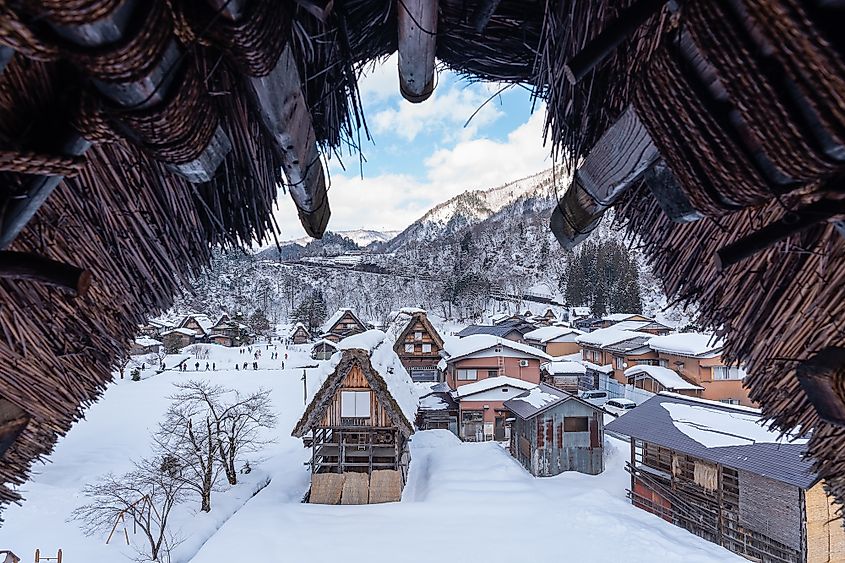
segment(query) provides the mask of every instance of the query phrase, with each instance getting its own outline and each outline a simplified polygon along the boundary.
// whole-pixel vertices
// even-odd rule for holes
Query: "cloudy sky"
[[[334,231],[364,228],[380,230],[401,230],[435,205],[466,190],[497,186],[550,167],[549,150],[543,146],[542,127],[545,109],[538,105],[533,112],[529,91],[516,87],[508,89],[479,109],[501,86],[490,84],[471,84],[449,72],[441,72],[433,95],[422,104],[412,104],[404,100],[399,93],[396,54],[361,78],[359,86],[372,141],[363,141],[363,180],[357,155],[344,157],[345,171],[336,157],[329,160],[331,216],[329,229]],[[282,239],[298,238],[304,234],[288,195],[280,193],[277,217]]]

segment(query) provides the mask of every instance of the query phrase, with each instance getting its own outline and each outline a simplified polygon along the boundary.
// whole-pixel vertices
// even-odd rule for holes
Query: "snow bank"
[[[718,353],[724,345],[723,341],[711,335],[696,333],[678,333],[662,336],[654,336],[648,343],[650,347],[656,351],[687,356],[699,356]]]

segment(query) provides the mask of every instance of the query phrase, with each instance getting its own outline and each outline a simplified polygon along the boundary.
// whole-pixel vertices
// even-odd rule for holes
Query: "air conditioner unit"
[[[519,366],[522,367],[528,367],[529,365],[529,361],[525,359],[521,360],[520,359]]]

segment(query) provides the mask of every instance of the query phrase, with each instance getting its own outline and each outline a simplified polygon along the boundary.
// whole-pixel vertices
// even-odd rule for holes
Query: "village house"
[[[526,343],[539,349],[553,357],[569,355],[580,352],[580,347],[575,338],[585,333],[577,329],[557,326],[548,326],[536,329],[525,334],[524,339]]]
[[[673,328],[656,321],[650,320],[641,321],[639,320],[624,320],[610,325],[606,328],[614,328],[620,330],[628,330],[647,333],[654,335],[665,335],[673,332]]]
[[[623,372],[626,368],[636,364],[646,364],[658,361],[658,355],[647,344],[654,335],[635,331],[621,330],[614,328],[602,328],[576,337],[576,341],[582,349],[582,360],[601,366],[611,366],[613,376],[620,382],[625,383]]]
[[[334,353],[338,351],[337,343],[331,341],[326,339],[318,339],[313,345],[311,349],[311,358],[317,360],[328,360]]]
[[[318,377],[319,387],[292,433],[294,437],[303,438],[305,446],[311,449],[310,469],[312,474],[308,502],[319,504],[361,504],[399,501],[406,480],[410,458],[408,443],[417,409],[417,400],[413,383],[381,331],[372,330],[344,339],[339,345],[341,352],[336,361],[325,365],[325,371]]]
[[[311,339],[311,335],[307,328],[301,322],[297,322],[291,331],[288,337],[291,343],[296,345],[308,343]]]
[[[210,329],[207,341],[230,347],[235,346],[241,346],[252,342],[249,331],[247,326],[232,319],[224,313]]]
[[[704,388],[683,378],[679,373],[666,367],[655,365],[635,365],[624,370],[624,376],[628,385],[654,393],[659,393],[663,391],[668,391],[695,397],[700,397]]]
[[[175,328],[175,324],[161,319],[151,319],[146,323],[139,326],[138,334],[152,338],[159,338],[163,332]]]
[[[324,323],[321,329],[321,337],[334,342],[338,342],[344,338],[352,335],[361,333],[367,330],[366,326],[354,312],[351,308],[341,308]]]
[[[598,321],[596,328],[608,328],[613,325],[626,321],[639,322],[654,322],[654,320],[641,314],[629,313],[613,313],[602,316]]]
[[[510,452],[533,475],[539,477],[553,476],[566,471],[574,471],[594,475],[601,473],[604,469],[603,454],[604,433],[603,410],[571,394],[551,386],[542,383],[536,387],[504,402],[504,407],[514,415],[510,435]]]
[[[724,365],[721,359],[722,342],[709,335],[694,333],[677,333],[664,336],[657,336],[649,339],[649,347],[656,352],[660,366],[674,370],[686,380],[702,387],[701,398],[729,403],[754,406],[748,395],[748,390],[742,385],[746,374],[741,367]]]
[[[507,376],[536,384],[540,382],[540,363],[550,361],[551,357],[534,347],[489,335],[475,335],[462,338],[450,337],[445,340],[438,368],[442,374],[442,379],[453,389],[492,377]]]
[[[166,331],[161,336],[161,340],[167,353],[175,353],[184,348],[193,344],[197,341],[197,334],[193,329],[181,327]]]
[[[416,425],[419,430],[446,429],[459,436],[458,424],[459,414],[459,406],[448,386],[444,382],[433,386],[429,392],[424,394],[420,397]]]
[[[205,340],[211,333],[211,329],[215,324],[208,316],[200,314],[192,314],[186,316],[181,322],[178,327],[193,330],[195,334],[195,340],[200,341]]]
[[[465,441],[505,441],[509,438],[507,420],[512,415],[504,405],[505,401],[537,386],[537,382],[528,381],[507,376],[499,376],[484,379],[460,386],[452,392],[452,396],[458,402],[459,412],[459,437]]]
[[[161,350],[163,346],[163,342],[147,336],[140,336],[134,340],[130,348],[129,355],[139,355],[158,354]]]
[[[607,425],[607,430],[630,437],[631,498],[633,505],[754,561],[807,563],[841,561],[845,556],[845,531],[836,511],[838,507],[826,493],[823,480],[813,470],[812,460],[806,458],[808,440],[780,435],[779,431],[766,427],[758,410],[662,392]]]
[[[433,382],[438,380],[439,376],[437,365],[440,360],[440,352],[443,347],[443,340],[438,332],[428,319],[425,311],[421,309],[405,308],[395,314],[387,332],[394,342],[394,350],[413,380],[417,382]]]
[[[588,375],[586,366],[583,363],[574,361],[551,361],[541,365],[541,382],[572,394],[577,395],[579,391],[593,389],[595,388],[594,378]]]

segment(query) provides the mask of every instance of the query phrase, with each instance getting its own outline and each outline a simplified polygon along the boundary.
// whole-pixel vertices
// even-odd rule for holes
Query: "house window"
[[[731,398],[727,399],[723,399],[719,401],[719,402],[731,405],[739,405],[741,404],[740,400]]]
[[[414,349],[415,345],[412,343],[410,344],[405,344],[404,349],[405,349],[405,353],[414,353]]]
[[[422,345],[422,352],[425,353],[431,353],[432,349],[431,344],[425,343],[423,344]]]
[[[735,366],[730,367],[726,366],[713,366],[713,380],[739,380],[743,379],[744,374],[742,370]]]
[[[422,340],[423,334],[422,332],[418,331],[414,333],[414,340],[418,341]]]
[[[370,391],[341,391],[341,418],[366,419],[370,419]]]
[[[623,357],[615,357],[615,365],[616,369],[621,369],[619,370],[625,369],[625,362]]]
[[[667,367],[669,363],[665,360],[661,359],[642,359],[640,360],[636,360],[636,365],[658,366],[663,367]]]
[[[487,371],[487,377],[497,377],[499,374],[498,369],[492,369]]]
[[[594,362],[598,363],[600,360],[600,352],[596,351],[594,351],[592,352],[593,360]]]
[[[564,432],[588,432],[588,417],[564,417]]]
[[[457,369],[457,380],[462,381],[472,381],[477,380],[477,369]]]

